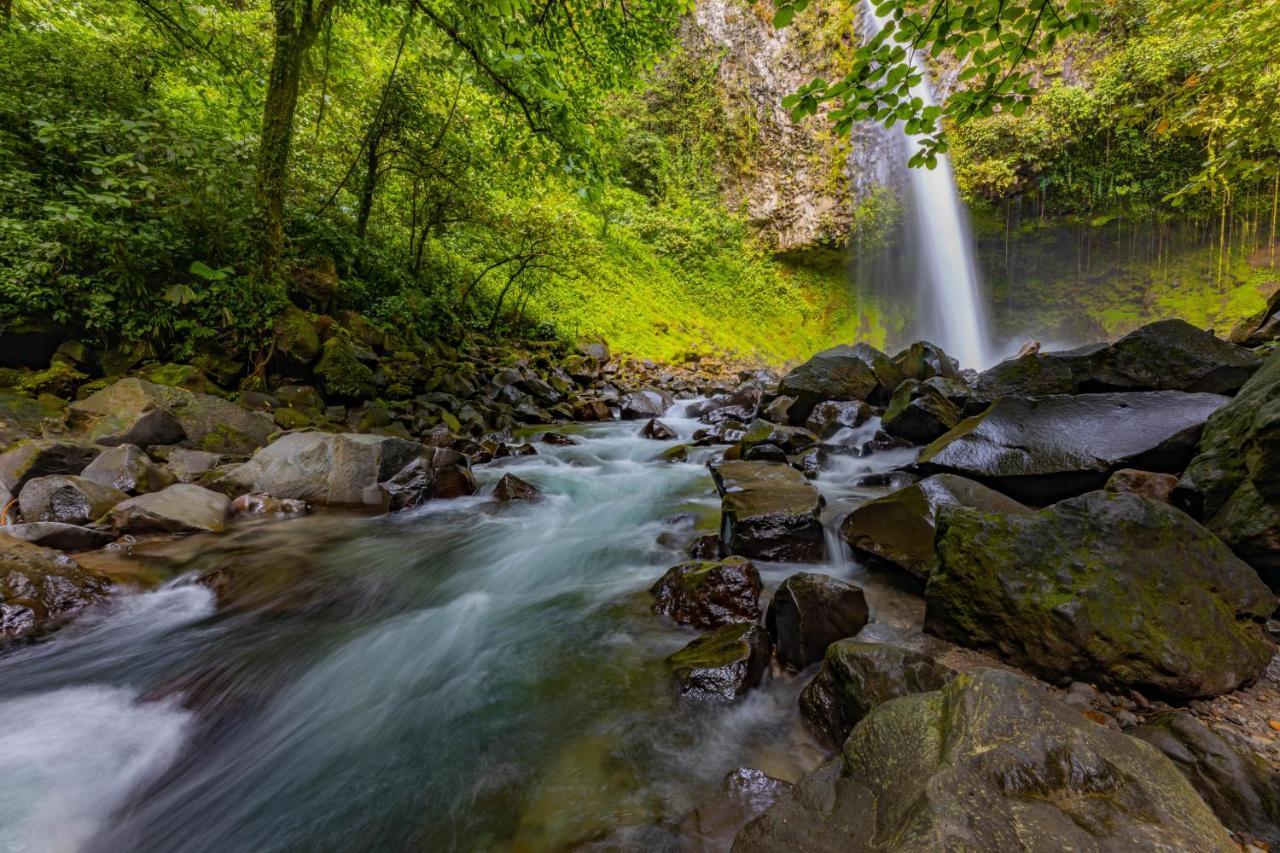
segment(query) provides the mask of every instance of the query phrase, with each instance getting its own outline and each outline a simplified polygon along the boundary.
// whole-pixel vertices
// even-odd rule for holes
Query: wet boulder
[[[653,389],[642,389],[623,396],[620,402],[620,416],[622,420],[645,420],[662,417],[674,404],[674,399],[670,393],[663,390]]]
[[[875,851],[1188,850],[1228,853],[1237,849],[1223,826],[1172,764],[1150,745],[1095,724],[1023,676],[993,669],[977,669],[952,679],[942,690],[897,698],[874,708],[851,732],[838,758],[808,775],[735,838],[734,853],[771,853],[787,849],[812,853],[871,853]]]
[[[0,455],[0,485],[16,495],[30,479],[51,475],[78,475],[101,452],[100,448],[73,441],[54,439],[33,439],[20,442]]]
[[[721,537],[731,553],[758,559],[785,561],[818,561],[824,555],[824,538],[820,518],[823,497],[800,473],[790,466],[768,462],[730,461],[710,466],[712,475],[721,498]]]
[[[822,659],[829,645],[837,640],[854,636],[867,624],[869,612],[863,591],[858,587],[827,575],[800,571],[786,578],[772,596],[766,615],[766,628],[775,646],[778,660],[784,666],[798,671]]]
[[[912,378],[900,384],[895,391],[882,419],[882,428],[889,434],[917,444],[926,444],[941,436],[957,425],[962,418],[961,409],[934,386],[920,383]]]
[[[176,482],[177,478],[172,472],[157,465],[138,446],[122,444],[104,451],[82,471],[83,478],[130,494],[158,491]]]
[[[691,700],[726,702],[736,699],[760,683],[769,663],[771,649],[768,634],[757,623],[734,623],[719,628],[696,639],[666,660],[673,670],[679,694]]]
[[[106,594],[110,590],[107,582],[83,568],[64,554],[0,533],[0,643],[25,640],[57,627],[69,618]]]
[[[714,561],[723,559],[726,555],[723,543],[718,534],[709,534],[696,537],[688,543],[685,549],[686,554],[693,560],[703,561],[710,560]]]
[[[232,502],[227,496],[193,484],[175,484],[163,490],[134,497],[117,504],[110,512],[111,524],[118,533],[137,534],[157,534],[223,532],[233,515]]]
[[[1186,469],[1173,495],[1174,503],[1195,516],[1257,570],[1274,589],[1280,589],[1280,350],[1271,354],[1261,368],[1230,403],[1209,418],[1200,443],[1199,453]]]
[[[1148,499],[1168,503],[1170,502],[1172,493],[1180,480],[1175,474],[1158,473],[1133,469],[1120,469],[1110,476],[1104,487],[1107,492],[1135,494]]]
[[[796,399],[789,412],[791,424],[802,424],[807,420],[816,404],[826,401],[843,401],[866,400],[884,402],[902,379],[898,369],[886,355],[865,344],[858,344],[854,346],[841,345],[819,352],[784,376],[779,385],[779,393]]]
[[[841,536],[851,547],[856,555],[880,565],[888,565],[926,581],[937,564],[935,541],[937,518],[940,508],[946,506],[969,506],[994,514],[1028,514],[1032,511],[1022,504],[977,482],[949,474],[937,474],[906,486],[888,495],[862,504],[846,517],[840,527]]]
[[[923,474],[950,473],[978,480],[1019,500],[1041,505],[1102,487],[1113,472],[1125,467],[1171,473],[1182,469],[1191,459],[1207,418],[1231,400],[1212,394],[1161,391],[1147,392],[1000,399],[980,415],[965,420],[922,450],[915,468]]]
[[[536,487],[524,480],[512,474],[508,473],[503,476],[495,486],[492,495],[496,500],[506,502],[518,500],[523,501],[535,501],[541,497],[541,493]]]
[[[742,453],[746,455],[755,447],[763,445],[771,445],[778,448],[785,454],[799,453],[815,444],[817,437],[805,429],[798,427],[782,426],[763,419],[756,419],[749,424],[740,441]]]
[[[67,552],[91,550],[103,547],[115,540],[114,536],[100,529],[59,522],[33,522],[6,525],[1,529],[5,535],[46,548]]]
[[[1280,337],[1280,283],[1277,283],[1263,308],[1254,314],[1240,321],[1228,336],[1228,340],[1239,345],[1249,347],[1259,346]]]
[[[655,612],[669,617],[678,623],[700,628],[711,628],[733,623],[757,621],[761,613],[759,600],[762,588],[759,572],[751,562],[740,556],[731,556],[721,560],[696,560],[679,564],[668,570],[650,589]]]
[[[956,364],[940,347],[925,341],[916,341],[893,357],[893,362],[904,379],[913,379],[922,382],[934,377],[942,377],[954,380],[961,380],[961,374]]]
[[[1169,319],[1146,325],[1125,336],[1111,345],[1087,379],[1081,383],[1083,391],[1095,389],[1172,390],[1221,394],[1235,394],[1262,364],[1257,355],[1241,347],[1218,338],[1211,332],[1200,329],[1181,319]]]
[[[751,419],[762,397],[763,387],[759,381],[748,381],[726,394],[718,395],[690,405],[688,412],[690,416],[699,418],[704,422],[713,425],[727,419],[746,421]]]
[[[1212,697],[1256,680],[1277,650],[1263,628],[1276,600],[1254,571],[1204,528],[1171,506],[1130,495],[1097,491],[1064,501],[1032,515],[994,514],[963,507],[945,507],[938,516],[938,564],[926,585],[926,630],[952,642],[990,651],[1013,664],[1054,682],[1084,681],[1178,699]]]
[[[870,406],[863,401],[853,400],[851,401],[825,401],[818,404],[812,409],[804,424],[805,428],[823,439],[830,438],[842,429],[852,429],[868,421],[872,414]]]
[[[182,448],[173,448],[168,454],[165,460],[165,468],[174,475],[179,482],[194,482],[221,464],[224,459],[223,455],[204,451],[199,451]]]
[[[657,419],[650,419],[640,431],[640,436],[647,439],[663,441],[672,440],[678,437],[675,431]]]
[[[1226,827],[1240,836],[1251,836],[1275,848],[1280,844],[1280,772],[1273,768],[1253,749],[1214,732],[1187,713],[1163,712],[1127,733],[1151,744],[1164,753],[1183,774]]]
[[[120,490],[80,477],[64,475],[52,475],[31,479],[23,486],[19,496],[19,505],[24,522],[58,522],[75,525],[83,525],[101,518],[116,505],[128,497]]]
[[[1088,364],[1105,346],[1092,345],[1065,353],[1042,354],[1037,352],[1006,360],[980,373],[973,384],[973,392],[965,410],[965,414],[976,414],[998,399],[1004,397],[1040,397],[1075,393],[1077,389],[1076,364]]]
[[[393,476],[364,495],[365,506],[376,507],[382,500],[379,494],[385,495],[385,508],[392,511],[415,508],[430,499],[449,499],[475,494],[476,485],[466,457],[452,449],[422,446],[418,455]],[[367,475],[369,468],[365,466],[359,476]]]
[[[864,642],[852,637],[834,642],[826,650],[819,673],[806,686],[800,696],[800,708],[804,724],[816,738],[830,748],[839,749],[855,725],[876,707],[898,697],[941,689],[956,673],[921,652],[888,643]]]

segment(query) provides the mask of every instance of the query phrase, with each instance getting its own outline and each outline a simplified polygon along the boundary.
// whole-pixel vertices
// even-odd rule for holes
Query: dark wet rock
[[[1062,683],[1078,680],[1180,699],[1212,697],[1256,680],[1276,651],[1263,626],[1276,605],[1275,598],[1253,571],[1208,531],[1171,506],[1130,495],[1097,491],[1062,502],[1032,515],[989,514],[969,508],[947,507],[938,514],[938,563],[926,586],[926,630],[955,643],[986,650],[1045,679]]]
[[[696,537],[690,542],[685,549],[688,556],[693,560],[720,560],[727,556],[723,543],[718,534],[709,534]]]
[[[687,461],[689,456],[689,445],[684,444],[680,444],[662,451],[658,458],[667,463],[677,463]]]
[[[573,404],[573,420],[593,422],[612,420],[613,414],[605,400],[594,399],[592,400],[581,400]]]
[[[894,393],[882,419],[882,428],[889,434],[917,444],[927,444],[955,427],[962,418],[961,410],[936,388],[913,379],[909,379],[900,384]]]
[[[792,787],[789,783],[771,776],[759,769],[741,767],[731,771],[722,782],[722,790],[743,801],[751,817],[762,812],[774,803],[780,795]]]
[[[921,652],[895,645],[860,641],[851,637],[832,643],[826,650],[820,671],[801,692],[800,707],[803,720],[810,732],[829,748],[839,749],[855,725],[876,707],[898,697],[941,689],[956,673]]]
[[[25,640],[57,627],[73,615],[107,593],[110,587],[104,580],[84,569],[64,554],[0,533],[0,643]]]
[[[503,476],[495,486],[492,495],[497,500],[506,502],[515,500],[528,501],[538,500],[542,495],[536,487],[514,475],[508,473]]]
[[[754,447],[762,445],[772,445],[782,450],[784,454],[800,453],[817,442],[817,437],[807,430],[799,427],[782,426],[763,419],[755,419],[748,427],[740,440],[744,456]]]
[[[732,701],[759,684],[768,666],[770,655],[770,640],[764,629],[755,623],[736,623],[721,627],[696,639],[667,659],[674,672],[679,693],[686,698],[702,701]]]
[[[722,522],[721,537],[731,553],[759,559],[787,561],[817,561],[823,557],[824,540],[820,517],[822,502],[821,494],[797,471],[789,466],[765,462],[731,461],[711,466],[712,475],[722,500]]]
[[[1228,340],[1238,345],[1252,347],[1262,345],[1280,337],[1280,284],[1277,284],[1264,307],[1255,314],[1241,320],[1228,336]]]
[[[0,455],[0,485],[17,495],[28,481],[35,478],[52,475],[78,475],[101,452],[101,448],[89,446],[78,442],[54,439],[33,439],[20,442]]]
[[[31,479],[23,486],[19,495],[19,505],[24,522],[58,522],[75,525],[83,525],[100,519],[112,508],[127,497],[124,492],[81,477],[64,475],[53,475]]]
[[[554,446],[573,446],[580,443],[572,437],[560,433],[550,432],[546,432],[538,439],[543,443]]]
[[[762,418],[777,424],[789,424],[789,409],[795,402],[795,398],[784,395],[779,395],[767,404],[761,413]]]
[[[224,453],[248,453],[263,445],[277,428],[270,415],[263,412],[251,412],[240,406],[218,397],[155,384],[136,378],[120,380],[85,399],[70,405],[73,416],[84,428],[90,440],[103,445],[134,444],[141,447],[187,441],[196,449]]]
[[[726,394],[719,395],[690,405],[688,409],[688,415],[702,419],[706,423],[715,424],[728,418],[743,421],[751,419],[762,396],[763,386],[759,381],[748,381]]]
[[[973,385],[973,392],[965,414],[977,413],[996,400],[1003,397],[1038,397],[1071,394],[1077,390],[1076,374],[1072,368],[1073,364],[1090,360],[1094,354],[1106,348],[1101,345],[1094,345],[1066,353],[1045,354],[1033,353],[1004,361],[979,374]]]
[[[623,396],[620,402],[620,417],[624,420],[645,420],[662,417],[674,404],[674,399],[671,394],[665,391],[656,389],[644,389]]]
[[[1175,474],[1158,473],[1133,469],[1121,469],[1112,474],[1104,486],[1105,490],[1110,492],[1135,494],[1152,500],[1169,503],[1173,490],[1180,481]]]
[[[927,579],[937,564],[935,537],[938,512],[942,506],[966,506],[997,514],[1030,514],[1030,509],[1006,496],[971,480],[948,474],[937,474],[909,485],[883,497],[862,504],[846,517],[840,527],[841,536],[858,556],[905,571],[921,579]]]
[[[873,438],[859,446],[857,452],[858,456],[863,458],[883,452],[908,449],[914,447],[912,441],[890,435],[880,430],[874,434]]]
[[[805,424],[816,404],[826,401],[869,400],[873,402],[884,402],[902,379],[898,369],[886,355],[865,344],[858,344],[854,346],[841,345],[820,352],[785,375],[779,385],[779,393],[793,397],[795,401],[789,412],[791,424]]]
[[[1274,847],[1280,844],[1280,774],[1252,749],[1213,732],[1188,713],[1165,712],[1149,718],[1143,725],[1129,730],[1129,734],[1153,745],[1167,756],[1189,781],[1226,827],[1239,835],[1252,836]]]
[[[863,475],[852,484],[858,487],[885,488],[896,490],[904,488],[923,479],[919,475],[906,471],[889,471],[885,472],[875,472]]]
[[[276,388],[273,395],[280,406],[313,414],[318,416],[323,414],[325,407],[324,400],[316,389],[310,385],[286,384]]]
[[[643,438],[662,441],[673,440],[677,437],[676,433],[667,425],[656,419],[650,419],[641,429],[639,434]]]
[[[952,473],[980,481],[1025,502],[1042,505],[1103,486],[1111,473],[1124,467],[1162,472],[1179,471],[1191,459],[1206,418],[1231,401],[1219,395],[1165,391],[1045,397],[1037,399],[1001,398],[982,414],[968,419],[921,451],[916,467],[921,473]]]
[[[388,480],[381,483],[372,495],[373,499],[366,502],[366,506],[378,506],[377,491],[386,495],[386,509],[393,511],[416,508],[430,499],[449,499],[475,494],[476,485],[466,457],[452,449],[421,446],[419,454]],[[372,464],[366,458],[353,473],[356,477],[366,476],[369,471],[362,466]],[[388,449],[391,456],[399,453],[399,449]]]
[[[1256,569],[1274,589],[1280,589],[1280,350],[1269,356],[1263,366],[1229,404],[1210,417],[1200,442],[1199,453],[1186,469],[1173,497],[1175,504],[1194,515]]]
[[[842,429],[851,429],[864,423],[870,418],[872,413],[869,405],[859,399],[850,401],[825,401],[814,406],[804,424],[805,428],[823,439],[829,438]]]
[[[871,853],[875,851],[1188,850],[1228,853],[1237,849],[1216,817],[1166,758],[1147,744],[1094,724],[1021,675],[992,669],[977,669],[955,678],[942,690],[898,698],[876,707],[852,730],[839,758],[811,773],[736,837],[734,853],[773,853],[784,850],[811,853]]]
[[[262,492],[278,497],[302,500],[311,506],[387,507],[389,490],[379,486],[398,475],[414,460],[420,457],[434,458],[432,451],[449,452],[439,448],[429,448],[417,442],[399,438],[364,434],[336,434],[309,432],[285,435],[255,453],[249,461],[228,476],[237,493]],[[432,476],[417,482],[411,491],[416,494],[431,483]],[[419,473],[431,474],[430,469]]]
[[[940,347],[926,341],[916,341],[893,357],[893,362],[904,379],[914,379],[922,382],[934,377],[942,377],[959,381],[961,377],[958,367]]]
[[[1200,329],[1181,319],[1171,319],[1148,324],[1127,335],[1112,345],[1083,386],[1085,391],[1093,387],[1124,389],[1165,390],[1233,394],[1241,388],[1262,363],[1256,355],[1241,347],[1218,338],[1211,332]]]
[[[822,659],[828,646],[837,640],[854,636],[867,624],[869,612],[863,591],[858,587],[827,575],[800,571],[788,577],[776,590],[768,607],[765,624],[775,646],[779,662],[784,666],[798,670]]]
[[[218,466],[224,459],[224,455],[203,451],[197,451],[184,448],[174,448],[169,453],[165,462],[165,467],[181,482],[194,482]]]
[[[193,484],[175,484],[161,491],[130,498],[116,505],[110,512],[111,523],[117,532],[132,534],[154,534],[213,532],[224,531],[233,514],[231,500],[224,495]]]
[[[759,572],[751,562],[742,557],[732,556],[719,561],[690,561],[672,567],[650,588],[655,612],[668,616],[678,623],[700,628],[711,628],[738,622],[755,622],[761,614],[759,600],[762,587]]]
[[[769,443],[755,444],[744,452],[740,452],[741,458],[750,461],[757,461],[787,464],[789,460],[786,452],[779,446]]]
[[[157,491],[173,484],[177,479],[173,473],[158,466],[139,447],[132,445],[120,445],[104,451],[85,468],[81,476],[85,479],[116,489],[128,494],[136,494]]]
[[[46,548],[69,552],[98,549],[116,540],[113,535],[99,529],[58,522],[33,522],[7,525],[0,529],[5,535]]]

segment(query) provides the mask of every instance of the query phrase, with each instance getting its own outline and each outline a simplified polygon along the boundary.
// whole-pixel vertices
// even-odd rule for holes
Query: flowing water
[[[903,197],[903,231],[897,235],[893,263],[880,265],[879,275],[886,277],[882,291],[910,288],[915,297],[910,337],[935,342],[966,367],[982,369],[990,365],[987,309],[976,257],[976,249],[965,208],[959,197],[950,161],[945,153],[938,156],[935,168],[901,168],[919,148],[918,138],[907,134],[901,121],[885,132],[893,152],[886,162],[881,163],[877,180],[882,184],[896,184]],[[922,80],[911,88],[911,94],[929,107],[936,104],[932,83],[922,57],[918,53],[912,61]],[[868,2],[863,5],[869,25],[877,31],[886,23]],[[864,271],[874,266],[866,263]]]
[[[796,698],[806,679],[776,673],[740,703],[702,708],[676,700],[663,659],[696,635],[649,613],[646,588],[681,556],[687,540],[718,525],[718,505],[705,465],[710,449],[683,465],[654,461],[670,443],[639,439],[636,423],[581,427],[576,447],[539,446],[539,456],[503,460],[477,471],[486,486],[510,470],[545,492],[539,503],[502,504],[480,495],[386,517],[327,515],[245,526],[223,536],[179,540],[121,562],[170,577],[158,586],[116,596],[46,642],[0,654],[0,851],[97,851],[562,850],[593,841],[596,849],[727,850],[735,824],[713,809],[725,773],[746,764],[792,780],[822,757],[797,720]],[[905,623],[919,619],[918,599],[857,567],[832,535],[833,559],[819,567],[761,565],[767,589],[800,567],[832,572],[864,585],[876,619]],[[849,487],[852,476],[906,461],[890,454],[866,460],[839,455],[821,480],[830,526],[873,491]],[[208,585],[193,580],[214,571],[230,604],[218,607]],[[667,420],[685,441],[697,425],[677,411]]]

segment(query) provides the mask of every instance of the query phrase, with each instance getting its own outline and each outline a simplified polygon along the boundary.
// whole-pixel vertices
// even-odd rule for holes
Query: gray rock
[[[222,532],[233,516],[232,501],[224,495],[193,484],[175,484],[161,491],[133,497],[116,505],[110,514],[111,523],[118,532],[132,534]]]
[[[78,475],[101,452],[100,448],[76,442],[57,439],[33,439],[19,442],[0,455],[0,485],[12,493],[18,493],[29,479],[50,475]]]
[[[66,555],[0,533],[0,643],[25,640],[60,626],[69,618],[107,593],[110,587],[106,581],[87,571]]]
[[[82,525],[102,518],[110,509],[128,497],[122,491],[76,476],[54,475],[31,479],[23,487],[19,495],[19,504],[24,522],[59,522],[67,524]]]
[[[86,467],[82,474],[82,478],[131,494],[157,491],[173,484],[177,479],[173,473],[157,466],[138,446],[123,444],[105,451]]]
[[[934,385],[923,384],[913,379],[908,379],[897,387],[882,419],[882,428],[890,435],[918,444],[925,444],[938,438],[956,426],[962,418],[962,410]]]
[[[620,416],[622,420],[645,420],[662,417],[674,404],[674,399],[671,394],[665,391],[656,389],[643,389],[623,396],[620,403]]]
[[[42,547],[67,552],[91,550],[103,547],[115,540],[114,536],[102,530],[59,522],[33,522],[7,525],[2,528],[4,534]]]
[[[804,424],[815,406],[824,401],[852,401],[857,400],[886,401],[890,392],[903,379],[898,369],[886,355],[865,344],[852,346],[842,345],[819,352],[784,376],[779,385],[779,393],[796,399],[789,411],[792,424]]]
[[[165,467],[181,482],[188,483],[196,481],[219,465],[226,458],[220,454],[203,451],[190,450],[185,448],[175,448],[169,453]]]

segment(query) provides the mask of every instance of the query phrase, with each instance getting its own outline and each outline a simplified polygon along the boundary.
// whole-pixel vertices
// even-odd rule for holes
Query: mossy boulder
[[[0,643],[30,639],[62,624],[73,615],[102,597],[109,591],[109,585],[65,555],[0,533]]]
[[[820,519],[823,500],[817,489],[808,482],[800,472],[785,464],[751,461],[726,461],[711,466],[712,476],[721,497],[721,537],[731,553],[753,558],[786,561],[818,561],[825,552],[823,531]]]
[[[322,391],[329,397],[345,401],[354,402],[372,398],[376,392],[373,371],[358,358],[355,349],[349,340],[342,336],[335,336],[324,343],[319,361],[313,369]]]
[[[757,621],[761,612],[759,599],[762,588],[759,572],[751,562],[743,557],[732,556],[720,561],[693,561],[682,563],[669,569],[650,589],[655,612],[668,616],[676,622],[699,628],[710,628],[732,623]]]
[[[60,439],[32,439],[19,442],[0,455],[0,484],[16,495],[30,479],[50,475],[78,475],[101,452],[101,448],[80,442]]]
[[[693,700],[727,702],[738,698],[760,683],[768,666],[770,655],[770,642],[767,633],[757,623],[736,623],[724,626],[698,638],[668,658],[668,663],[672,668],[680,695]]]
[[[1086,681],[1179,699],[1215,696],[1256,680],[1277,650],[1263,628],[1277,601],[1253,570],[1208,531],[1171,506],[1131,495],[1096,491],[1062,502],[1032,515],[991,514],[963,507],[946,507],[938,514],[937,565],[926,586],[926,630],[953,642],[990,651],[1007,661],[1054,682]]]
[[[779,384],[779,393],[796,399],[789,410],[791,424],[804,424],[816,405],[824,401],[869,400],[883,402],[902,379],[901,373],[888,356],[865,344],[852,346],[841,345],[819,352],[784,376]]]
[[[977,508],[987,513],[1028,514],[1032,511],[1022,504],[974,481],[950,474],[937,474],[859,506],[845,518],[840,527],[841,536],[859,557],[904,571],[925,581],[936,566],[935,536],[938,511],[945,506],[965,506]]]
[[[1091,374],[1082,384],[1085,391],[1094,389],[1173,390],[1222,394],[1232,394],[1239,390],[1262,364],[1257,355],[1180,319],[1168,319],[1143,326],[1112,344]]]
[[[48,429],[60,429],[66,418],[66,405],[62,400],[49,396],[33,398],[26,396],[0,392],[0,451],[21,439],[39,437]]]
[[[34,397],[45,394],[63,398],[72,397],[79,386],[88,381],[89,377],[70,363],[58,361],[46,368],[38,370],[0,368],[0,389],[15,392],[22,395]]]
[[[922,382],[934,377],[943,377],[959,381],[961,375],[957,366],[941,347],[925,341],[916,341],[893,357],[893,362],[904,379],[914,379]]]
[[[956,426],[962,419],[962,410],[934,386],[911,378],[901,383],[895,391],[882,419],[882,428],[887,434],[918,444],[926,444],[938,438]]]
[[[321,353],[321,340],[315,315],[289,304],[278,318],[273,331],[276,355],[283,362],[286,369],[300,369],[311,365]]]
[[[158,363],[145,366],[137,372],[137,377],[153,384],[182,389],[201,394],[211,394],[219,389],[208,379],[200,368],[187,364]]]
[[[1186,469],[1174,493],[1173,502],[1199,518],[1249,564],[1253,565],[1274,589],[1280,589],[1280,350],[1270,355],[1262,367],[1230,403],[1209,418],[1202,436],[1198,454]]]
[[[746,456],[754,448],[764,445],[771,445],[779,449],[785,454],[793,454],[802,452],[817,443],[817,437],[806,429],[799,427],[783,426],[764,419],[756,419],[749,424],[740,442],[742,455]]]
[[[1229,853],[1237,849],[1224,827],[1169,760],[1148,744],[1096,724],[1048,694],[1042,687],[1015,673],[978,668],[956,678],[940,690],[893,699],[875,708],[851,731],[839,758],[806,777],[737,835],[733,853],[774,853],[785,849],[810,853],[943,853],[947,851],[1090,851],[1179,850]]]

